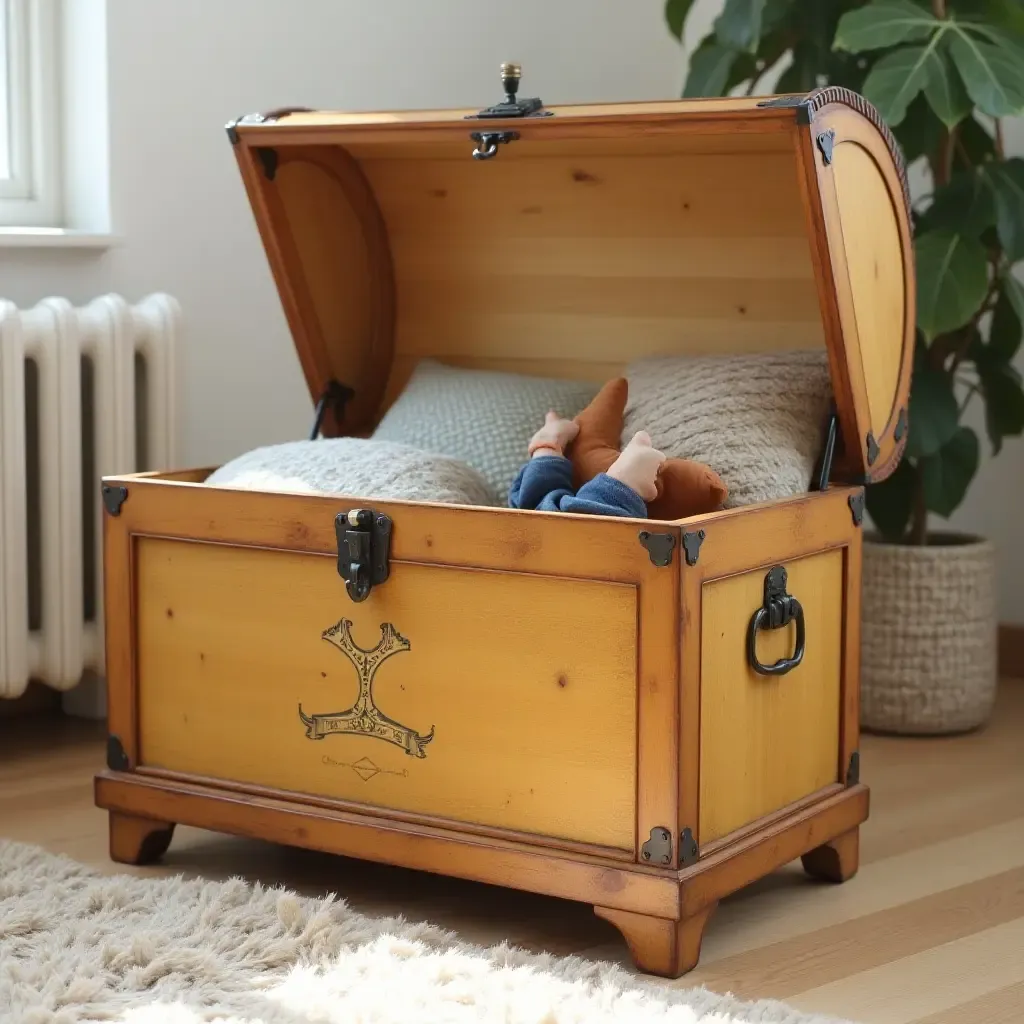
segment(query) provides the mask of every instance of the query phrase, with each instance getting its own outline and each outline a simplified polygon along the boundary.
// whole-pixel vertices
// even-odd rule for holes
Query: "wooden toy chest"
[[[696,965],[704,925],[719,899],[800,856],[811,874],[841,882],[857,870],[858,828],[869,812],[857,754],[863,485],[891,474],[903,451],[915,315],[906,176],[894,141],[862,98],[835,88],[798,96],[539,108],[509,91],[504,107],[376,114],[281,111],[234,121],[227,129],[312,397],[319,402],[324,435],[370,433],[420,357],[466,366],[605,381],[636,356],[715,340],[716,352],[817,346],[827,348],[837,423],[829,486],[787,499],[668,523],[206,487],[207,469],[105,478],[105,582],[109,720],[108,769],[96,777],[96,803],[110,812],[112,858],[137,864],[162,855],[175,822],[585,901],[620,929],[643,970],[675,977]],[[346,406],[329,401],[339,383],[352,392]],[[790,658],[790,671],[763,670]]]

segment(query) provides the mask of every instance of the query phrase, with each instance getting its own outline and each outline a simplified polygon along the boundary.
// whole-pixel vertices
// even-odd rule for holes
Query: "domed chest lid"
[[[502,66],[504,98],[464,109],[350,113],[291,109],[239,119],[227,128],[313,401],[329,391],[339,398],[324,420],[325,434],[371,430],[418,360],[428,356],[457,364],[604,381],[644,355],[762,352],[814,348],[826,351],[841,434],[832,479],[853,482],[881,480],[895,469],[905,445],[915,317],[915,287],[906,173],[897,146],[876,112],[860,96],[831,87],[803,96],[552,106],[521,92],[517,67]]]

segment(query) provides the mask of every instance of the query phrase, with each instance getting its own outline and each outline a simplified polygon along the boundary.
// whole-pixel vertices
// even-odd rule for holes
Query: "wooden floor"
[[[862,779],[872,787],[872,814],[863,831],[860,874],[839,887],[811,883],[795,865],[723,903],[707,930],[701,967],[674,985],[702,984],[746,998],[776,997],[804,1009],[843,1016],[867,1024],[1020,1024],[1024,1021],[1024,683],[1004,682],[992,722],[986,730],[959,738],[916,740],[864,736],[862,743]],[[584,906],[483,886],[180,828],[163,865],[135,873],[176,872],[219,879],[233,875],[287,885],[309,895],[337,892],[359,911],[374,915],[393,913],[455,929],[464,939],[488,944],[507,939],[532,949],[628,963],[619,934]],[[0,835],[66,854],[105,871],[124,870],[106,861],[106,816],[91,805],[91,779],[104,758],[100,727],[68,719],[0,720]]]

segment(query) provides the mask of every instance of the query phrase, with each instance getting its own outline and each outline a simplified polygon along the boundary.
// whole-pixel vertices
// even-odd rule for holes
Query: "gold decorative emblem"
[[[401,747],[411,756],[426,758],[424,748],[434,737],[434,727],[424,736],[382,714],[374,702],[372,688],[374,677],[379,667],[387,658],[410,649],[410,642],[399,633],[392,623],[381,624],[381,639],[377,646],[369,650],[363,649],[354,642],[351,635],[352,621],[344,619],[323,632],[322,637],[345,654],[355,667],[359,683],[358,695],[353,707],[341,712],[306,716],[299,704],[299,717],[306,727],[306,736],[313,740],[321,740],[330,735],[350,734],[374,737]]]

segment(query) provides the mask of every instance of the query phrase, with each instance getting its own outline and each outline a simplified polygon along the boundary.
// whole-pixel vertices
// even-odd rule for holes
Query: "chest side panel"
[[[626,850],[634,846],[637,780],[637,591],[629,585],[393,562],[391,579],[360,605],[348,600],[330,557],[149,539],[138,541],[138,681],[140,756],[145,766]]]
[[[838,549],[784,562],[790,594],[800,601],[805,619],[805,654],[799,666],[783,676],[761,675],[752,668],[747,655],[747,634],[751,617],[763,604],[766,567],[706,582],[702,588],[700,692],[700,843],[707,844],[836,782],[840,731],[844,580],[843,552]],[[757,631],[756,656],[765,667],[794,654],[796,623],[784,627]]]

